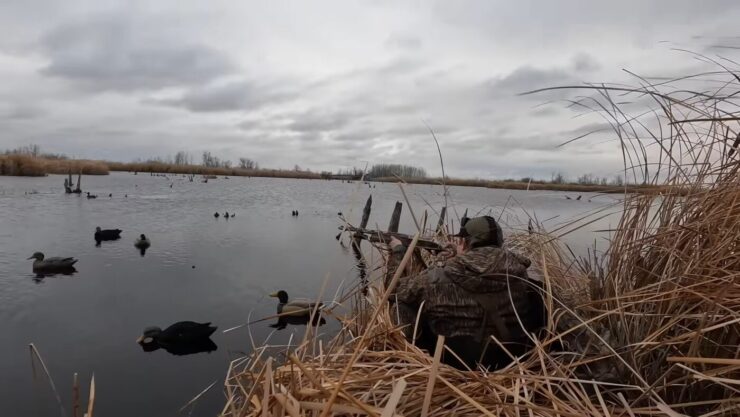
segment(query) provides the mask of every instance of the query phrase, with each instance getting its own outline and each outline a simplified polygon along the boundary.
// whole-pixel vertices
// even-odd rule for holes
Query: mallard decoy
[[[40,252],[36,252],[30,257],[26,259],[35,259],[33,263],[33,268],[34,272],[41,271],[50,272],[67,270],[72,269],[74,265],[78,260],[72,257],[57,257],[45,258],[44,254]]]
[[[217,212],[213,214],[215,215],[214,216],[215,218],[219,218],[220,216],[221,215]]]
[[[291,316],[310,316],[313,311],[317,308],[317,303],[304,300],[300,300],[290,301],[287,292],[283,290],[270,294],[270,297],[276,297],[279,301],[277,308],[277,314],[283,314]],[[318,303],[319,310],[323,305],[322,303]]]
[[[211,326],[211,322],[203,323],[198,323],[190,321],[182,321],[174,324],[163,330],[157,326],[153,326],[145,328],[142,335],[137,339],[137,343],[144,344],[156,343],[162,347],[173,345],[191,343],[199,341],[207,338],[217,330],[217,326]]]
[[[121,229],[107,229],[103,230],[99,227],[97,227],[94,236],[96,241],[102,241],[115,240],[119,239],[122,231]]]
[[[97,195],[91,195],[90,192],[86,192],[86,195],[88,199],[93,199],[97,198]]]

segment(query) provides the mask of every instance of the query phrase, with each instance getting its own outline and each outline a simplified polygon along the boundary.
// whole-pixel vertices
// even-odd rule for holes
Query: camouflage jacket
[[[407,325],[404,330],[410,337],[420,306],[423,323],[436,334],[448,337],[466,336],[481,340],[487,339],[488,335],[493,335],[503,342],[527,342],[526,332],[522,328],[521,321],[527,332],[542,326],[544,311],[539,284],[530,280],[526,271],[530,264],[529,260],[505,249],[497,247],[479,247],[451,259],[444,266],[430,268],[416,275],[401,278],[391,301],[396,301],[401,325]],[[402,253],[396,252],[389,259],[388,272],[391,276],[400,261]]]

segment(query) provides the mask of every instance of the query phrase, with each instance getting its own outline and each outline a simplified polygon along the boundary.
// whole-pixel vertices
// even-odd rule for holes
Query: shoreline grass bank
[[[107,175],[111,172],[131,172],[204,176],[208,175],[303,179],[328,179],[323,175],[315,172],[271,169],[253,169],[214,167],[207,167],[200,165],[182,165],[154,162],[135,162],[129,163],[93,160],[61,159],[53,159],[21,154],[0,154],[0,176],[44,176],[50,174],[82,173],[84,175]],[[589,185],[569,183],[551,183],[540,181],[531,182],[448,178],[446,184],[452,186],[524,190],[543,190],[577,192],[616,193],[659,193],[663,191],[663,187],[652,185]],[[437,185],[442,184],[442,178],[400,178],[405,182],[411,184],[424,184]],[[371,182],[398,182],[399,178],[391,177],[367,179]]]
[[[49,174],[66,174],[70,172],[76,174],[81,173],[84,175],[109,175],[109,166],[104,161],[88,160],[66,159],[56,159],[40,157],[35,157],[31,155],[21,154],[0,154],[0,176],[30,176],[32,177],[45,176]]]

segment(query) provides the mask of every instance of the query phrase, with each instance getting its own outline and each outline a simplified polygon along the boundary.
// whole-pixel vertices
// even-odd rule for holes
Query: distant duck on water
[[[33,266],[34,272],[56,272],[70,270],[78,260],[72,257],[55,257],[45,258],[44,254],[40,252],[36,252],[27,260],[34,259]]]
[[[151,241],[143,234],[141,234],[139,238],[137,238],[134,244],[134,245],[140,252],[142,256],[144,256],[146,252],[146,251],[151,245]]]
[[[91,192],[86,192],[86,195],[88,199],[93,199],[97,198],[97,195],[93,195],[89,193]]]
[[[224,216],[227,220],[230,216],[228,212],[225,212],[224,215]]]
[[[221,215],[217,212],[213,214],[215,215],[214,216],[215,218],[219,218],[220,216]]]
[[[96,227],[96,230],[94,236],[96,241],[104,241],[115,240],[119,239],[122,231],[121,229],[101,229],[100,227]]]

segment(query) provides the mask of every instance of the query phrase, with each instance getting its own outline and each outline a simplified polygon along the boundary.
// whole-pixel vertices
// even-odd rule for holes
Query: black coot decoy
[[[221,215],[217,212],[213,214],[215,215],[214,216],[215,218],[219,218],[220,216]]]
[[[99,227],[97,227],[94,236],[96,241],[104,241],[115,240],[119,239],[122,231],[121,229],[107,229],[103,230]]]
[[[91,195],[90,192],[87,192],[86,195],[88,199],[93,199],[97,198],[97,195]]]
[[[146,327],[141,336],[137,339],[137,343],[144,344],[155,342],[162,346],[170,344],[189,343],[207,338],[216,331],[217,326],[211,326],[210,322],[204,323],[200,323],[189,321],[182,321],[173,324],[163,330],[156,326]]]

